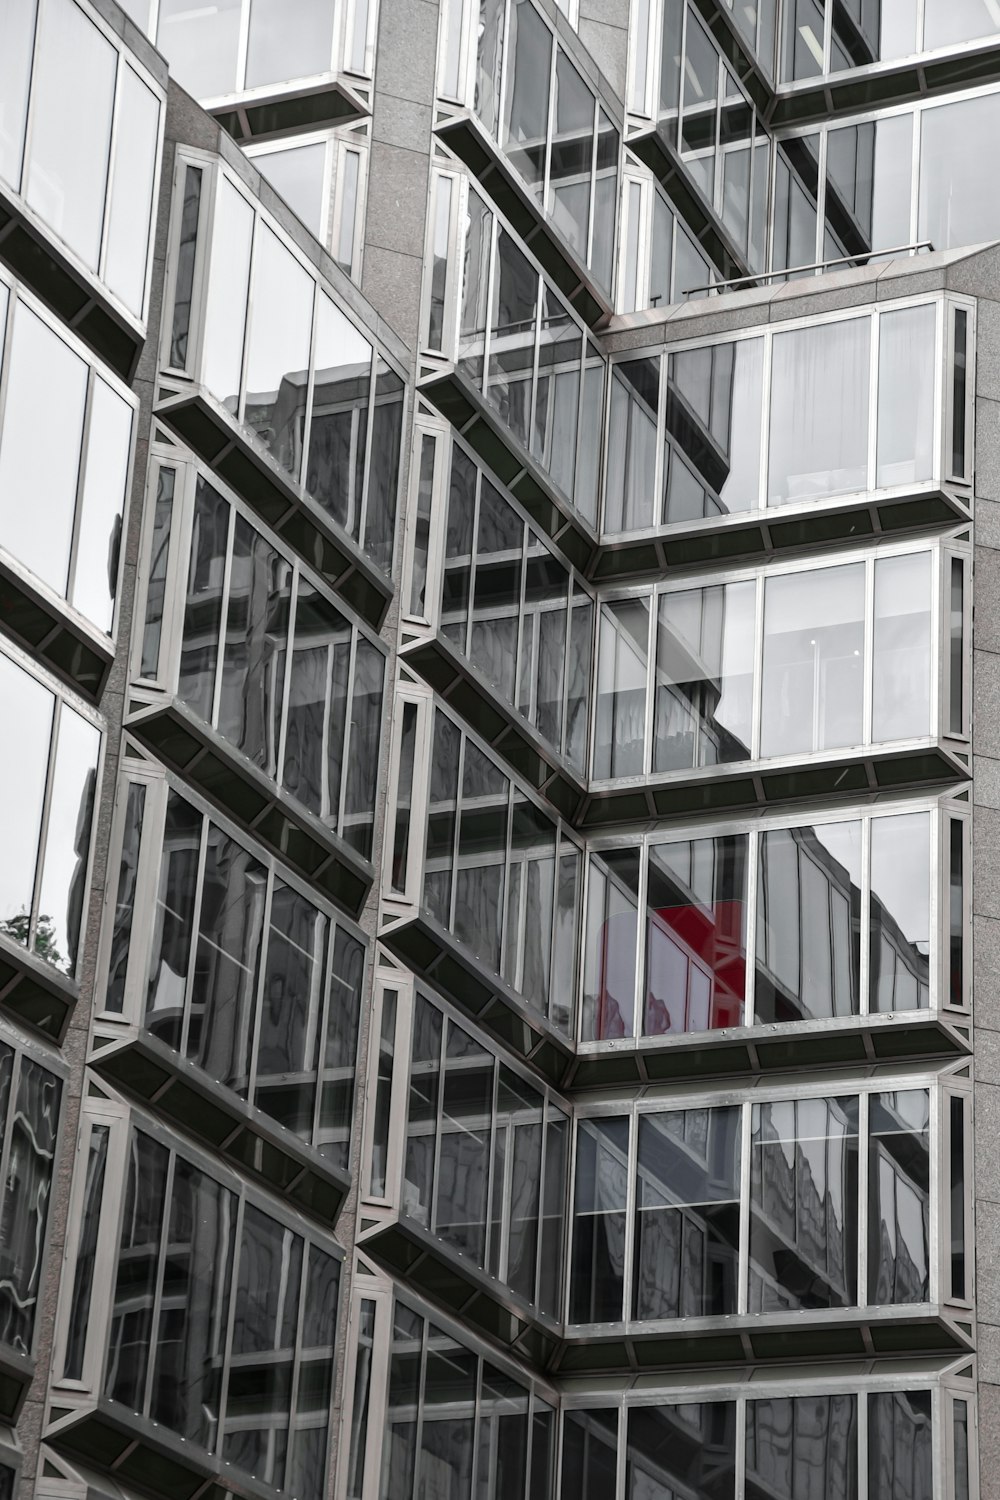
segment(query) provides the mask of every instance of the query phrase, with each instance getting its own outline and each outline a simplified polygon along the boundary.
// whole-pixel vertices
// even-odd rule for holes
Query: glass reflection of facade
[[[0,1500],[992,1500],[997,1490],[995,1055],[998,551],[1000,13],[989,0],[299,0],[0,0]]]

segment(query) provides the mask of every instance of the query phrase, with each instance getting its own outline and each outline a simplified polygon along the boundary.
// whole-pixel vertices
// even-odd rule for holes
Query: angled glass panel
[[[546,209],[556,226],[582,260],[587,260],[595,128],[595,103],[593,94],[561,47],[556,58],[553,130],[550,151],[549,179]]]
[[[442,1067],[441,1055],[444,1021],[440,1011],[418,993],[414,1004],[401,1207],[403,1212],[426,1228],[431,1226],[435,1176],[436,1149]]]
[[[221,172],[217,180],[208,280],[202,360],[202,374],[205,385],[234,415],[238,413],[241,384],[249,286],[251,245],[254,228],[254,214],[250,205]],[[226,6],[217,7],[213,15],[225,16]],[[177,0],[185,8],[188,0]]]
[[[367,489],[367,507],[362,545],[368,554],[386,574],[391,570],[396,519],[397,495],[403,432],[404,382],[387,364],[381,356],[376,356],[376,365],[371,458]]]
[[[476,1355],[434,1325],[427,1326],[427,1348],[420,1402],[420,1446],[417,1456],[417,1494],[431,1494],[439,1485],[446,1494],[471,1495],[475,1448],[476,1387],[479,1361]]]
[[[60,1080],[27,1056],[22,1056],[12,1111],[3,1110],[5,1130],[9,1136],[8,1157],[0,1217],[0,1243],[3,1253],[0,1263],[0,1342],[26,1355],[31,1351],[46,1245],[46,1230],[53,1174],[62,1087]]]
[[[646,981],[643,1035],[707,1031],[744,1024],[746,973],[747,835],[720,836],[652,845],[649,850],[646,903]]]
[[[656,512],[656,445],[661,359],[657,356],[612,365],[608,446],[608,460],[605,492],[604,531],[611,533],[639,530],[653,526],[659,518]]]
[[[915,813],[872,820],[870,1003],[872,1011],[923,1009],[929,1005],[931,930],[930,901],[931,859],[931,830],[929,813]]]
[[[553,39],[552,33],[532,4],[532,0],[515,0],[510,8],[505,46],[505,64],[508,70],[502,143],[511,162],[537,198],[541,198],[546,170],[546,146],[549,118],[550,74]]]
[[[326,142],[315,142],[304,146],[294,146],[253,156],[254,164],[265,178],[317,238],[321,238],[325,214],[324,191],[327,151]]]
[[[830,130],[827,136],[826,222],[848,254],[900,247],[909,243],[914,116],[907,113]]]
[[[452,1022],[448,1026],[443,1078],[434,1213],[431,1227],[440,1239],[481,1266],[485,1262],[491,1159],[491,1124],[494,1107],[494,1058],[460,1027]]]
[[[44,852],[42,856],[35,948],[46,959],[67,973],[75,972],[84,917],[84,901],[101,739],[100,729],[63,704],[61,711],[54,769],[49,790],[49,803]]]
[[[141,315],[145,287],[151,203],[157,156],[160,105],[158,99],[130,67],[124,66],[121,84],[104,278],[108,285],[134,314]]]
[[[440,711],[435,711],[432,743],[429,800],[424,864],[423,907],[447,929],[452,926],[453,873],[459,798],[459,781],[462,741],[461,733],[453,721]]]
[[[592,773],[595,779],[640,775],[644,768],[649,638],[649,599],[629,599],[605,605],[601,610],[597,676],[596,723]]]
[[[554,823],[523,795],[515,791],[512,814],[506,909],[504,964],[505,976],[532,1004],[545,1014],[551,985],[551,946],[553,928],[556,863],[556,829]]]
[[[780,1101],[752,1106],[748,1310],[755,1313],[852,1306],[857,1302],[858,1219],[858,1099],[854,1097]]]
[[[308,582],[299,577],[288,684],[288,696],[281,783],[292,796],[333,827],[339,826],[348,710],[348,686],[352,630],[345,618]],[[280,639],[274,677],[277,692],[285,671],[285,638]]]
[[[574,470],[580,394],[580,361],[583,335],[581,329],[549,286],[543,280],[539,332],[538,367],[530,449],[565,495],[572,496],[574,491]]]
[[[491,312],[490,347],[487,393],[504,423],[526,447],[529,441],[532,398],[534,351],[538,317],[539,276],[508,232],[500,227],[497,238],[497,267],[495,271]],[[534,15],[529,0],[521,0],[520,9]]]
[[[584,1041],[612,1039],[635,1034],[635,1000],[638,927],[639,851],[635,848],[602,852],[601,856],[591,855],[589,864],[581,1036]]]
[[[1000,230],[1000,205],[993,194],[982,192],[981,154],[968,149],[969,141],[981,142],[983,150],[992,151],[1000,137],[1000,95],[993,93],[923,110],[920,119],[920,153],[918,199],[918,241],[929,240],[934,250],[982,243],[996,238]]]
[[[222,0],[210,7],[193,9],[187,0],[160,0],[157,45],[169,62],[171,72],[188,92],[198,100],[232,93],[236,89],[241,11],[241,0]]]
[[[871,1095],[869,1132],[868,1295],[874,1305],[926,1303],[930,1292],[930,1099],[926,1088]]]
[[[470,659],[508,703],[516,700],[519,614],[521,605],[525,524],[485,475],[481,483],[476,541],[476,562],[469,653]]]
[[[765,757],[859,745],[862,739],[865,565],[847,565],[782,575],[765,579],[764,631],[760,754]]]
[[[930,704],[932,687],[931,606],[931,556],[927,552],[876,559],[874,591],[874,662],[872,739],[879,741],[924,736],[930,732]]]
[[[757,584],[752,580],[660,595],[658,610],[654,691],[653,771],[670,771],[750,759],[754,669],[754,619]]]
[[[250,330],[247,353],[245,421],[283,469],[296,479],[301,466],[313,312],[314,284],[309,275],[266,225],[261,224],[256,232]]]
[[[562,1466],[562,1493],[583,1500],[616,1500],[617,1490],[618,1409],[613,1407],[605,1409],[566,1410],[563,1420]]]
[[[782,25],[780,44],[780,81],[786,83],[818,76],[825,72],[824,51],[824,37],[825,29],[823,0],[790,0],[781,7]]]
[[[490,319],[491,293],[491,264],[494,215],[476,189],[470,183],[466,214],[462,236],[462,289],[459,324],[458,366],[476,387],[481,388],[483,384],[486,335]]]
[[[767,504],[778,505],[865,490],[867,469],[870,318],[843,320],[776,334],[773,342]]]
[[[235,519],[227,613],[223,635],[221,687],[217,724],[220,733],[270,776],[276,775],[284,686],[284,664],[288,641],[291,588],[291,565],[241,516]]]
[[[99,376],[95,376],[92,392],[85,475],[82,489],[73,584],[70,593],[71,604],[106,633],[111,631],[118,583],[119,559],[134,410]]]
[[[909,1500],[932,1500],[935,1452],[931,1391],[913,1390],[900,1392],[878,1392],[868,1394],[868,1476],[869,1494],[897,1497],[907,1496]]]
[[[737,1311],[739,1242],[740,1108],[731,1107],[638,1116],[638,1152],[631,1316],[638,1320],[729,1315]]]
[[[856,1500],[858,1493],[858,1398],[851,1394],[759,1399],[746,1403],[746,1468],[748,1492],[767,1494],[778,1500]]]
[[[925,0],[923,16],[923,49],[932,50],[996,34],[1000,29],[1000,21],[992,11],[986,0],[962,0],[957,4],[948,4],[943,0]]]
[[[478,1431],[478,1468],[474,1500],[498,1500],[504,1496],[520,1496],[524,1494],[527,1471],[529,1436],[529,1390],[504,1372],[483,1362]]]
[[[876,486],[918,483],[932,477],[934,465],[935,316],[936,307],[931,303],[884,314],[879,321],[879,376]]]
[[[372,347],[330,298],[320,290],[317,315],[313,404],[305,482],[309,492],[336,522],[357,539],[360,530],[371,377]]]
[[[441,631],[464,654],[468,654],[468,623],[473,557],[477,533],[476,524],[477,491],[480,471],[475,463],[462,448],[453,442],[442,578]]]
[[[509,779],[470,741],[465,741],[463,765],[461,811],[459,821],[455,893],[454,933],[458,938],[468,944],[491,972],[499,972],[504,901],[504,881],[508,831]]]
[[[861,822],[849,822],[762,831],[759,842],[755,998],[755,1020],[762,1024],[858,1014],[860,1006]]]
[[[627,1445],[624,1500],[671,1500],[679,1494],[694,1500],[735,1500],[736,1402],[719,1401],[631,1407],[626,1411]]]
[[[623,1309],[628,1164],[629,1118],[582,1119],[578,1126],[571,1262],[569,1322],[579,1324],[621,1321]]]
[[[757,508],[760,483],[759,473],[762,417],[763,339],[719,343],[669,356],[667,391],[662,520],[671,523],[729,514]]]
[[[329,72],[332,64],[334,28],[337,13],[334,6],[319,0],[251,0],[247,51],[245,84],[247,88]]]

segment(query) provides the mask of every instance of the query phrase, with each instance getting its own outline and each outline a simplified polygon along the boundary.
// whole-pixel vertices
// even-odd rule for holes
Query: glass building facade
[[[989,0],[331,0],[0,0],[0,1500],[1000,1500],[1000,1173],[991,1147],[1000,1119],[1000,375],[1000,14]]]

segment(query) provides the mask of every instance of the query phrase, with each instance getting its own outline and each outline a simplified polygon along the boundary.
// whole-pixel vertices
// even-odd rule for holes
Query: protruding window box
[[[65,1454],[105,1472],[112,1472],[121,1484],[137,1484],[145,1492],[169,1500],[230,1500],[234,1493],[258,1500],[273,1500],[274,1489],[241,1475],[237,1478],[222,1460],[199,1455],[197,1450],[159,1424],[131,1415],[116,1403],[102,1399],[90,1406],[69,1412],[61,1405],[52,1408],[58,1414],[46,1434],[46,1439]]]
[[[25,948],[5,937],[0,937],[0,1004],[23,1023],[51,1037],[60,1039],[79,997],[78,984],[50,964],[37,957]]]
[[[161,385],[157,414],[187,445],[226,482],[375,629],[380,628],[393,592],[392,581],[378,569],[344,530],[331,520],[305,490],[251,439],[249,430],[237,422],[225,407],[200,386],[173,391]]]
[[[374,877],[374,868],[327,825],[290,796],[176,698],[142,696],[133,694],[127,719],[128,727],[155,751],[166,764],[183,775],[294,870],[351,913],[359,913]]]
[[[359,1243],[365,1250],[464,1323],[503,1345],[509,1351],[540,1365],[547,1365],[560,1346],[562,1325],[518,1297],[498,1279],[486,1273],[436,1235],[403,1214],[366,1233]]]
[[[123,1038],[105,1034],[96,1035],[93,1065],[110,1081],[219,1153],[238,1171],[247,1171],[272,1191],[333,1228],[350,1187],[350,1178],[305,1142],[244,1101],[148,1033],[138,1032]]]
[[[596,829],[621,823],[756,807],[776,806],[808,799],[851,797],[855,798],[940,784],[943,789],[969,778],[970,767],[955,750],[942,743],[926,742],[887,749],[847,750],[826,761],[808,763],[799,759],[784,766],[776,762],[696,768],[679,781],[676,775],[652,777],[643,783],[635,780],[597,788],[592,782],[589,799],[579,819],[581,827]]]
[[[541,529],[557,543],[567,559],[582,572],[589,573],[597,554],[598,536],[555,485],[458,366],[451,366],[425,380],[418,389],[461,434],[467,443],[507,487]]]
[[[440,121],[436,133],[469,168],[559,289],[591,327],[598,328],[607,322],[614,310],[613,300],[594,275],[573,251],[540,206],[495,140],[487,133],[472,113],[463,113]]]
[[[937,1058],[955,1060],[967,1054],[970,1047],[969,1029],[935,1012],[898,1012],[857,1017],[838,1023],[830,1020],[738,1027],[641,1039],[605,1040],[598,1044],[578,1043],[575,1061],[564,1085],[576,1089],[653,1084],[699,1078],[707,1079],[843,1066],[863,1067],[878,1063]]]
[[[684,1320],[684,1326],[643,1324],[634,1331],[614,1332],[596,1327],[566,1329],[556,1364],[559,1373],[633,1373],[637,1369],[660,1369],[880,1357],[963,1355],[972,1351],[972,1327],[940,1305],[909,1306],[768,1314]]]
[[[302,81],[292,88],[262,88],[234,103],[226,101],[208,105],[208,110],[241,145],[273,136],[281,136],[334,126],[365,118],[369,112],[369,106],[362,94],[344,77],[337,75]]]
[[[573,1061],[573,1044],[497,974],[491,974],[468,947],[421,908],[414,916],[382,929],[379,939],[417,974],[505,1044],[522,1060],[533,1064],[548,1080],[560,1085],[567,1076]]]
[[[27,573],[6,559],[0,558],[0,616],[9,630],[24,643],[46,667],[94,702],[98,702],[114,657],[114,644],[108,636],[92,628],[78,615],[59,608],[46,591],[36,586]]]
[[[445,636],[440,634],[412,641],[401,653],[401,659],[418,674],[473,727],[507,762],[566,817],[573,819],[586,794],[586,782],[530,723],[493,690],[481,673]]]
[[[8,1347],[0,1344],[0,1419],[12,1425],[17,1421],[29,1386],[35,1374],[35,1361],[26,1355],[20,1355]]]

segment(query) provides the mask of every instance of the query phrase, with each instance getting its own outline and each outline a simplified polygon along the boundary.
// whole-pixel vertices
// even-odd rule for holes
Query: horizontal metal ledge
[[[347,533],[326,515],[316,501],[257,447],[246,430],[201,387],[194,386],[179,393],[166,395],[156,404],[156,415],[253,508],[255,512],[334,588],[375,630],[380,629],[393,593],[392,581],[378,569]]]
[[[465,113],[440,120],[436,128],[439,137],[471,171],[558,288],[591,328],[601,328],[615,311],[612,298],[559,232],[512,167],[504,152],[473,115]]]
[[[598,536],[543,472],[478,391],[457,367],[451,366],[422,382],[418,389],[461,434],[483,461],[509,489],[541,529],[557,544],[568,560],[583,573],[589,573],[598,548]]]
[[[110,638],[101,636],[68,610],[61,608],[0,556],[0,623],[46,667],[93,702],[98,702],[114,657],[114,645]]]
[[[132,698],[126,718],[127,727],[170,767],[185,777],[245,828],[259,838],[274,854],[355,917],[359,914],[374,878],[373,867],[316,816],[290,798],[174,697],[152,702]]]
[[[1000,41],[993,39],[963,42],[948,53],[920,58],[911,57],[886,63],[877,63],[776,90],[772,104],[765,112],[766,121],[774,127],[844,116],[879,106],[924,98],[950,90],[995,80],[1000,74]]]
[[[762,1025],[600,1044],[592,1049],[579,1046],[574,1064],[562,1087],[568,1090],[588,1090],[606,1087],[639,1087],[677,1081],[714,1080],[820,1068],[857,1067],[922,1059],[956,1059],[970,1054],[971,1042],[968,1029],[934,1012],[902,1012],[870,1016]]]
[[[512,1050],[519,1057],[534,1066],[548,1080],[558,1086],[568,1074],[573,1058],[573,1042],[528,1005],[500,976],[487,972],[470,949],[425,912],[420,910],[415,917],[384,928],[378,939],[409,967]]]
[[[131,381],[145,338],[143,328],[131,322],[107,299],[102,296],[99,283],[89,277],[66,256],[27,211],[0,188],[0,257],[27,286],[76,333],[125,381]]]
[[[210,107],[208,111],[241,146],[270,137],[290,135],[334,126],[365,118],[369,111],[364,100],[345,79],[338,76],[317,81],[295,91],[283,91],[270,96],[258,96]]]
[[[561,1338],[561,1325],[517,1297],[502,1282],[489,1275],[437,1237],[405,1217],[382,1224],[359,1239],[359,1246],[383,1263],[391,1271],[464,1323],[535,1365],[545,1368],[556,1352]]]
[[[442,635],[415,640],[400,650],[400,661],[415,671],[483,737],[527,782],[549,800],[555,809],[566,818],[574,818],[586,794],[586,782],[513,707],[494,693],[478,669]]]
[[[824,548],[934,530],[970,521],[969,509],[960,496],[944,486],[929,486],[908,491],[837,501],[818,500],[808,508],[787,511],[783,508],[713,517],[601,541],[589,576],[598,583],[685,568],[790,555]]]
[[[79,997],[78,985],[59,971],[10,939],[0,935],[0,1005],[23,1023],[51,1038],[60,1040]]]
[[[61,1412],[44,1433],[45,1441],[66,1455],[99,1471],[110,1472],[122,1486],[135,1485],[141,1492],[165,1500],[227,1500],[235,1494],[246,1500],[274,1500],[274,1488],[236,1471],[226,1462],[118,1403],[102,1398],[80,1409],[67,1411],[57,1388],[52,1391],[51,1412]]]
[[[805,761],[790,765],[762,762],[740,762],[691,770],[682,776],[672,772],[643,783],[632,782],[592,789],[577,826],[589,831],[627,823],[650,823],[677,817],[789,805],[801,800],[849,797],[862,800],[886,793],[935,786],[950,787],[970,777],[970,767],[963,764],[942,745],[929,742],[896,750],[873,749],[842,752],[820,762]]]
[[[626,1332],[610,1332],[606,1328],[568,1327],[553,1366],[557,1374],[621,1374],[661,1370],[851,1359],[951,1354],[957,1357],[972,1352],[972,1323],[962,1325],[940,1307],[922,1305],[871,1309],[859,1309],[690,1320],[668,1329],[661,1323],[645,1332],[636,1326]]]
[[[91,1065],[117,1086],[211,1148],[241,1171],[248,1172],[272,1191],[332,1229],[351,1186],[350,1177],[325,1160],[323,1155],[156,1039],[144,1033],[120,1041],[98,1032],[94,1038]]]
[[[753,280],[747,257],[697,189],[680,155],[666,137],[659,125],[628,138],[627,146],[653,174],[679,212],[687,227],[704,250],[724,280],[739,280],[745,276],[749,285]]]

